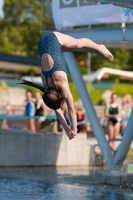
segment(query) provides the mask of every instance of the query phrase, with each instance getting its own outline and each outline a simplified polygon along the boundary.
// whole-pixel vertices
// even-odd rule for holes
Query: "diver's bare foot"
[[[110,51],[103,45],[101,43],[100,47],[101,45],[101,55],[106,59],[110,61],[110,62],[113,61],[114,58]]]

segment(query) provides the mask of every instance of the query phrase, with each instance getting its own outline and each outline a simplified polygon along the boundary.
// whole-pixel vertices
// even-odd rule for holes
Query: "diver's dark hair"
[[[38,89],[42,91],[42,92],[46,92],[45,91],[43,86],[33,82],[25,79],[23,77],[18,79],[19,81],[23,81],[18,83],[21,84],[25,84],[25,85],[33,87]]]
[[[64,101],[62,97],[61,98],[61,93],[59,89],[58,91],[55,87],[51,86],[50,86],[45,90],[43,86],[39,84],[33,82],[25,79],[23,78],[21,78],[17,79],[21,81],[20,84],[24,84],[28,86],[30,86],[36,88],[40,90],[44,93],[42,96],[42,98],[45,104],[50,108],[54,110],[57,110],[58,109],[63,105]]]

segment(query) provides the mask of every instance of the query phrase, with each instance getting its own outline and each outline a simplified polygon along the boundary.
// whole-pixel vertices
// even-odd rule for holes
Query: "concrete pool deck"
[[[93,163],[94,155],[93,149],[93,145],[87,144],[87,134],[77,134],[77,139],[69,140],[65,133],[57,133],[59,134],[51,133],[38,133],[34,134],[34,133],[22,130],[23,131],[17,130],[10,130],[8,131],[4,130],[0,130],[0,166],[16,167],[27,166],[82,166],[87,166]]]

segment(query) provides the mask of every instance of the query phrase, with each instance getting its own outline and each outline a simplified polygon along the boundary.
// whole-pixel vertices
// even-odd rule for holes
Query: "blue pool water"
[[[101,177],[97,174],[93,176],[90,175],[90,168],[88,167],[29,167],[0,167],[0,200],[133,200],[133,174],[128,179],[127,185],[118,186],[114,186],[101,184]]]
[[[1,177],[0,180],[0,200],[52,200],[133,200],[133,194],[123,193],[118,192],[110,191],[106,188],[102,187],[99,189],[97,189],[91,186],[86,187],[82,186],[70,185],[72,184],[56,183],[45,182],[39,181],[29,180],[25,178],[19,178]]]

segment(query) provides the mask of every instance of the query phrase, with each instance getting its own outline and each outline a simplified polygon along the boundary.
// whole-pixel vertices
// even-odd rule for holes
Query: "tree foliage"
[[[133,56],[133,52],[132,50],[122,49],[110,49],[111,52],[114,56],[114,60],[113,62],[109,62],[102,58],[101,58],[94,54],[92,54],[92,68],[94,71],[98,69],[100,67],[106,67],[118,69],[127,70],[132,70],[133,68],[133,60],[130,58]]]
[[[133,98],[133,86],[128,84],[115,84],[112,89],[112,91],[118,95],[118,96],[122,97],[127,94],[130,94]]]
[[[102,100],[102,95],[104,91],[105,90],[96,90],[91,83],[90,85],[86,84],[87,89],[93,104],[94,105],[99,105],[100,103],[103,99]],[[78,89],[77,91],[75,84],[72,82],[69,83],[71,93],[72,93],[74,100],[74,101],[78,101],[80,98],[78,93]]]
[[[8,86],[5,81],[0,81],[0,92],[3,91],[7,90],[8,88]]]
[[[104,91],[105,90],[96,90],[91,83],[90,85],[87,84],[86,86],[88,90],[90,97],[92,101],[93,105],[98,105],[103,101],[102,96],[102,95]]]
[[[0,44],[0,51],[2,52],[14,54],[24,55],[29,56],[33,56],[37,57],[38,55],[37,44],[41,34],[39,31],[40,29],[40,18],[41,14],[40,1],[38,0],[25,0],[21,1],[11,0],[4,0],[4,5],[3,7],[4,15],[3,19],[0,20],[1,31]],[[44,2],[43,26],[44,29],[52,29],[55,27],[54,26],[49,13],[47,7]]]
[[[123,70],[132,71],[133,69],[133,50],[124,49],[110,48],[109,49],[114,56],[114,58],[113,62],[109,62],[101,57],[100,57],[97,55],[92,53],[91,56],[91,71],[94,71],[100,68],[105,67],[113,68]],[[77,60],[77,63],[80,59],[81,56],[84,60],[87,60],[87,53],[79,52],[75,52],[74,54]],[[87,63],[84,67],[87,72]]]

